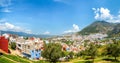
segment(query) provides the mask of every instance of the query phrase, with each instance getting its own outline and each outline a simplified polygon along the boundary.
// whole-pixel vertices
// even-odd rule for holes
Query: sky
[[[120,21],[120,0],[0,0],[0,30],[9,31],[23,32],[27,33],[38,34],[44,34],[55,35],[67,33],[73,32],[77,32],[81,30],[95,21],[100,20],[104,20],[108,22],[117,23],[119,23]]]

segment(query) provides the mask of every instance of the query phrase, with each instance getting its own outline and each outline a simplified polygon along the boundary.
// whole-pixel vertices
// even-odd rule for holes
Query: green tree
[[[109,44],[107,47],[107,55],[113,56],[115,59],[116,61],[118,56],[119,56],[120,52],[120,46],[117,45],[119,44]]]
[[[46,44],[44,47],[44,50],[42,52],[42,56],[50,61],[50,62],[55,63],[57,62],[60,57],[62,57],[62,49],[61,51],[62,46],[60,44],[56,43],[48,43],[50,44]]]
[[[16,48],[16,43],[15,42],[11,42],[10,46],[11,48],[11,49],[15,50]]]
[[[88,49],[86,51],[87,55],[86,53],[87,56],[91,56],[91,60],[92,58],[94,63],[94,59],[97,54],[97,45],[93,44],[95,43],[90,43]]]
[[[24,37],[25,40],[28,40],[28,37]]]
[[[73,58],[74,54],[75,53],[71,52],[69,54],[71,60]]]
[[[82,57],[86,56],[86,52],[87,51],[83,50],[81,51],[76,54],[77,56],[78,57],[84,56]]]
[[[66,51],[62,51],[62,55],[63,57],[67,57],[69,54],[70,53]]]
[[[90,58],[89,58],[88,57],[84,59],[88,59],[93,59],[93,63],[94,61],[94,59],[96,55],[97,55],[97,45],[93,44],[95,43],[91,43],[87,46],[89,47],[86,47],[86,49],[82,51],[80,51],[77,55],[77,56],[81,56],[85,57],[86,56],[90,56]]]

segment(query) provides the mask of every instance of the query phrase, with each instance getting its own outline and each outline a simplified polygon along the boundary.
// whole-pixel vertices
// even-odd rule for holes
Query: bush
[[[16,48],[16,43],[15,42],[11,42],[10,47],[11,45],[11,49],[15,50]]]
[[[93,63],[93,61],[85,61],[85,63]]]
[[[61,48],[62,48],[60,44],[54,43],[51,43],[47,44],[43,47],[45,48],[42,52],[42,56],[51,62],[55,63],[60,59],[58,58],[62,57],[62,52]]]

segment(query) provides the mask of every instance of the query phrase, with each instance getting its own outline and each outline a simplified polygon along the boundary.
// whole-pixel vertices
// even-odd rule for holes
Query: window
[[[18,44],[19,47],[21,47],[21,44]]]

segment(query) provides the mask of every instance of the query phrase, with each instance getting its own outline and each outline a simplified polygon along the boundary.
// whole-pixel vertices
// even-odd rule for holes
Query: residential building
[[[5,36],[0,36],[0,49],[6,52],[7,54],[8,52],[8,40],[9,39],[5,38]]]

